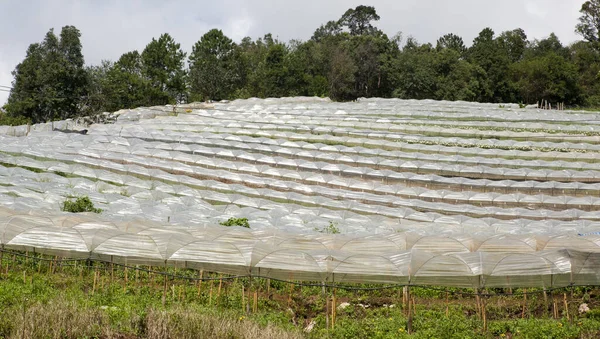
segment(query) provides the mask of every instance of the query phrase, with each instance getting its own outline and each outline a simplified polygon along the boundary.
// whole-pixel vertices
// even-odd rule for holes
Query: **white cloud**
[[[170,33],[182,46],[189,53],[193,44],[211,28],[219,28],[237,42],[246,35],[256,38],[270,32],[281,40],[308,39],[320,24],[337,19],[349,8],[362,4],[375,6],[382,19],[376,25],[390,36],[401,30],[405,36],[411,35],[423,42],[435,42],[439,36],[451,32],[462,36],[468,45],[484,27],[492,27],[497,33],[519,27],[525,30],[529,38],[544,38],[554,31],[564,43],[574,42],[578,37],[573,33],[583,0],[529,0],[525,3],[521,0],[498,1],[494,0],[408,0],[398,1],[376,0],[308,0],[296,1],[265,0],[247,1],[241,0],[201,1],[117,0],[95,1],[60,0],[46,1],[38,0],[0,1],[0,30],[5,33],[0,36],[0,85],[8,85],[12,80],[10,73],[24,57],[27,46],[31,43],[41,41],[49,28],[54,27],[58,33],[64,25],[74,25],[81,30],[85,56],[87,64],[97,64],[103,59],[115,60],[123,53],[134,49],[141,50],[151,39],[165,32]],[[0,103],[4,102],[6,95],[0,91]]]

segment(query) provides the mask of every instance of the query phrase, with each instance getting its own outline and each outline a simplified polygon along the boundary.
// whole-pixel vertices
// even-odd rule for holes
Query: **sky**
[[[316,28],[330,20],[338,20],[347,9],[362,5],[374,6],[381,18],[375,25],[391,37],[401,31],[404,37],[412,36],[422,43],[435,43],[437,38],[447,33],[455,33],[462,37],[468,46],[484,27],[491,27],[496,33],[517,28],[523,28],[530,39],[541,39],[554,32],[565,45],[580,39],[574,32],[583,0],[369,0],[356,1],[352,0],[203,0],[176,1],[162,0],[106,0],[102,1],[82,0],[0,0],[0,82],[0,86],[10,86],[13,79],[11,73],[24,56],[29,44],[41,41],[48,30],[54,28],[56,34],[64,25],[74,25],[81,31],[84,56],[87,64],[99,64],[103,59],[116,60],[123,53],[134,50],[141,51],[152,38],[166,32],[176,40],[189,55],[193,44],[205,33],[212,28],[218,28],[235,41],[239,41],[246,36],[257,38],[269,33],[283,41],[293,39],[308,40]],[[4,104],[8,96],[7,92],[0,91],[0,105]]]

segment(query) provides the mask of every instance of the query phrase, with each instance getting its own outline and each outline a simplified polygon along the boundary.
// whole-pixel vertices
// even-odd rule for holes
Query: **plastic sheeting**
[[[226,228],[210,226],[194,228],[163,225],[146,221],[108,222],[96,217],[59,214],[23,214],[3,208],[0,212],[0,243],[5,249],[30,250],[53,255],[106,260],[127,264],[166,265],[238,275],[258,276],[303,281],[411,284],[481,288],[486,287],[536,286],[557,287],[574,284],[591,285],[600,283],[600,236],[594,235],[584,237],[506,236],[486,238],[466,236],[420,236],[409,232],[375,236],[319,235],[291,235],[287,233],[255,231],[237,227]]]
[[[363,99],[353,103],[337,103],[315,98],[287,98],[143,108],[116,112],[117,123],[89,125],[87,136],[51,130],[82,128],[74,121],[0,128],[0,241],[8,249],[30,249],[56,255],[155,265],[169,265],[227,273],[309,281],[419,284],[472,287],[540,286],[551,287],[598,283],[600,212],[600,136],[596,113],[526,110],[513,105],[503,106],[476,103]],[[64,199],[85,194],[104,212],[99,216],[59,214]],[[227,228],[217,225],[231,217],[247,218],[253,229]],[[325,234],[330,221],[342,234]]]

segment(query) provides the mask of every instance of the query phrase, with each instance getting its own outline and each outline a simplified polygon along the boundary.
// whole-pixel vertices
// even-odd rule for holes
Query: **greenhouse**
[[[235,275],[328,283],[365,283],[467,287],[556,287],[600,284],[600,126],[597,113],[524,109],[511,105],[383,99],[363,99],[345,104],[317,98],[281,98],[143,108],[118,111],[115,123],[86,126],[72,120],[29,126],[0,128],[0,243],[4,249],[136,265],[169,266]],[[73,214],[60,211],[63,201],[85,195],[103,212],[99,214]],[[221,226],[229,218],[247,218],[250,228]],[[58,130],[79,130],[85,128],[88,134],[64,133]]]

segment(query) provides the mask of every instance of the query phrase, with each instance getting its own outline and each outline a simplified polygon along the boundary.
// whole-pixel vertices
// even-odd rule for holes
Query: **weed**
[[[63,204],[62,210],[66,212],[77,213],[86,212],[101,213],[103,209],[95,208],[91,200],[86,196],[82,197],[77,197],[75,201],[69,199],[64,201]]]
[[[248,228],[250,228],[250,226],[247,218],[238,218],[232,217],[225,221],[218,223],[223,226],[238,226]]]
[[[328,225],[321,228],[315,227],[314,230],[321,233],[332,234],[337,234],[341,233],[340,228],[339,230],[338,224],[331,221],[330,220]]]

